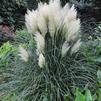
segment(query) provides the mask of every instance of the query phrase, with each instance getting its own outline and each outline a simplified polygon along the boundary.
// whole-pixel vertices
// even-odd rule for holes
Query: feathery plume
[[[74,20],[69,23],[67,27],[68,27],[67,30],[66,36],[65,36],[67,41],[74,40],[77,36],[78,38],[78,33],[80,29],[80,20],[78,19],[79,20]]]
[[[69,49],[70,47],[68,43],[66,42],[68,41],[65,41],[62,46],[62,57],[64,57]]]
[[[70,21],[76,19],[77,15],[77,12],[74,6],[74,5],[68,10],[67,15],[67,19]]]
[[[29,55],[27,51],[20,45],[19,48],[19,54],[18,54],[21,58],[23,60],[26,62],[28,61],[29,57]]]
[[[49,5],[49,21],[48,26],[51,37],[53,37],[55,33],[57,26],[56,27],[57,20],[57,16],[61,9],[60,2],[60,0],[50,0]]]
[[[68,3],[61,9],[60,14],[60,16],[58,16],[62,18],[62,23],[65,18],[70,8]]]
[[[81,40],[79,39],[74,45],[71,50],[71,54],[76,53],[79,49],[79,48],[81,45]]]
[[[56,26],[54,17],[49,17],[49,25],[48,26],[51,37],[55,37],[54,36],[56,30]]]
[[[40,52],[44,53],[45,43],[44,37],[38,32],[35,34],[35,39],[37,46],[37,50],[40,54]]]
[[[77,17],[77,13],[74,7],[74,5],[70,8],[69,8],[68,4],[66,8],[68,8],[67,14],[64,7],[64,9],[65,15],[63,23],[64,24],[63,29],[64,34],[65,33],[66,40],[68,41],[72,40],[76,37],[78,36],[74,33],[77,33],[79,31],[80,27],[80,20],[75,17]]]
[[[47,24],[46,20],[42,14],[42,12],[39,12],[38,15],[38,22],[37,20],[38,27],[43,36],[45,37],[45,36],[47,32]]]
[[[38,5],[38,11],[41,12],[42,16],[44,17],[46,21],[48,20],[49,10],[49,5],[45,3],[43,4],[41,1]]]
[[[38,64],[40,67],[40,68],[44,68],[43,67],[45,64],[45,58],[42,53],[39,55]]]
[[[61,10],[61,7],[60,0],[50,0],[49,5],[49,6],[51,10],[51,12],[55,12],[56,13],[55,11],[57,11]]]
[[[41,1],[38,5],[38,23],[37,21],[39,29],[43,36],[45,37],[46,34],[48,29],[47,30],[48,22],[49,11],[49,7],[45,2],[44,5]]]
[[[37,29],[37,13],[38,13],[36,9],[36,11],[32,10],[34,11],[27,10],[27,14],[25,16],[25,23],[29,33],[34,33]]]

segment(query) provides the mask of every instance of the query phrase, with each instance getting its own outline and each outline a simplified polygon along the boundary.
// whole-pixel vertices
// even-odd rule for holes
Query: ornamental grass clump
[[[29,34],[31,37],[31,44],[29,44],[29,48],[26,50],[22,47],[20,45],[19,50],[19,56],[20,56],[16,62],[16,66],[13,71],[13,76],[11,76],[9,84],[8,88],[9,87],[13,91],[17,92],[19,99],[22,98],[26,98],[30,101],[65,101],[64,95],[69,95],[71,100],[73,101],[72,94],[75,87],[86,88],[90,88],[94,89],[94,85],[96,84],[95,76],[95,72],[93,68],[90,68],[93,66],[89,66],[87,62],[83,57],[83,55],[81,55],[80,49],[81,43],[80,34],[80,20],[77,16],[77,12],[74,6],[70,7],[69,7],[68,3],[63,7],[61,7],[60,0],[50,0],[49,4],[43,3],[39,3],[37,9],[32,11],[28,10],[26,15],[25,16],[25,21]],[[33,40],[35,40],[35,43],[33,43]]]
[[[38,56],[39,66],[40,68],[40,62],[41,58],[40,57],[44,58],[42,59],[44,63],[41,67],[45,68],[47,64],[48,67],[48,63],[50,60],[54,63],[55,61],[50,59],[57,57],[55,58],[60,59],[64,59],[62,58],[67,57],[68,52],[70,55],[71,56],[78,51],[81,44],[81,42],[79,36],[80,25],[80,21],[77,17],[77,13],[74,7],[74,5],[70,8],[68,4],[64,5],[66,6],[62,8],[59,0],[50,0],[49,4],[47,4],[39,3],[38,8],[38,9],[31,11],[28,10],[26,15],[25,16],[26,25],[29,33],[33,36],[36,42],[36,52]],[[60,61],[59,61],[57,62],[62,62]]]

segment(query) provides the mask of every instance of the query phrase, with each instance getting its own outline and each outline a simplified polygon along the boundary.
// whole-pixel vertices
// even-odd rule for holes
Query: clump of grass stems
[[[38,8],[38,9],[30,11],[28,10],[27,14],[25,16],[26,25],[30,36],[31,38],[31,44],[30,44],[28,49],[24,49],[24,48],[20,46],[19,49],[19,56],[15,64],[15,68],[9,71],[9,79],[7,83],[1,85],[2,89],[3,90],[7,91],[7,89],[12,92],[16,92],[18,95],[19,100],[23,98],[26,98],[30,100],[28,101],[44,101],[42,100],[46,99],[49,101],[65,101],[64,96],[65,95],[69,95],[71,100],[73,101],[73,91],[74,91],[76,87],[83,88],[89,88],[93,90],[95,89],[96,79],[96,71],[93,67],[93,66],[88,63],[80,50],[81,43],[80,36],[80,20],[76,17],[77,13],[73,5],[71,9],[67,3],[63,8],[62,8],[59,0],[50,0],[49,4],[44,3],[39,3]]]

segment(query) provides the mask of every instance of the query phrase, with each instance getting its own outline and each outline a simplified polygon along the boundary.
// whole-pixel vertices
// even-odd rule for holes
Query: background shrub
[[[15,23],[18,27],[20,22],[20,25],[22,25],[24,21],[24,16],[26,8],[27,7],[26,4],[25,0],[5,0],[7,1],[1,0],[0,3],[0,22],[1,20],[0,24],[15,25]]]

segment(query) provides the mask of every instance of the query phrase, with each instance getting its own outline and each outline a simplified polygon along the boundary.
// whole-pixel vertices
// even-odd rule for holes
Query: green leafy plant
[[[100,29],[100,25],[99,23],[95,29],[96,33],[94,36],[91,36],[87,37],[86,35],[86,42],[84,39],[84,43],[82,47],[83,53],[83,54],[89,62],[92,62],[94,64],[100,64],[101,60],[101,34],[100,36],[101,32]],[[84,38],[83,36],[82,40]],[[97,67],[101,68],[98,66],[97,66]]]
[[[90,90],[86,90],[84,95],[83,93],[82,95],[82,92],[80,90],[76,89],[75,96],[76,94],[75,99],[75,101],[94,101],[92,96]]]
[[[0,68],[4,68],[9,66],[9,65],[13,60],[14,53],[16,50],[17,49],[8,42],[6,43],[4,43],[0,48]]]
[[[7,94],[5,95],[4,95],[0,97],[0,101],[17,101],[17,96],[14,94]],[[19,100],[22,101],[28,101],[26,100]]]
[[[75,101],[100,101],[101,99],[101,87],[100,89],[101,85],[101,70],[98,70],[97,73],[98,86],[95,93],[94,94],[93,96],[90,91],[91,90],[86,89],[88,90],[85,90],[85,93],[83,90],[83,92],[77,88],[76,89],[75,94],[74,92],[75,96]]]
[[[75,92],[74,93],[73,92],[75,101],[100,101],[101,99],[101,87],[100,89],[101,85],[101,70],[98,70],[97,73],[97,80],[98,82],[96,92],[95,92],[92,94],[91,95],[91,91],[87,89],[85,90],[83,90],[76,88]],[[68,98],[68,96],[65,97],[67,97],[67,100],[64,101],[69,101]]]

